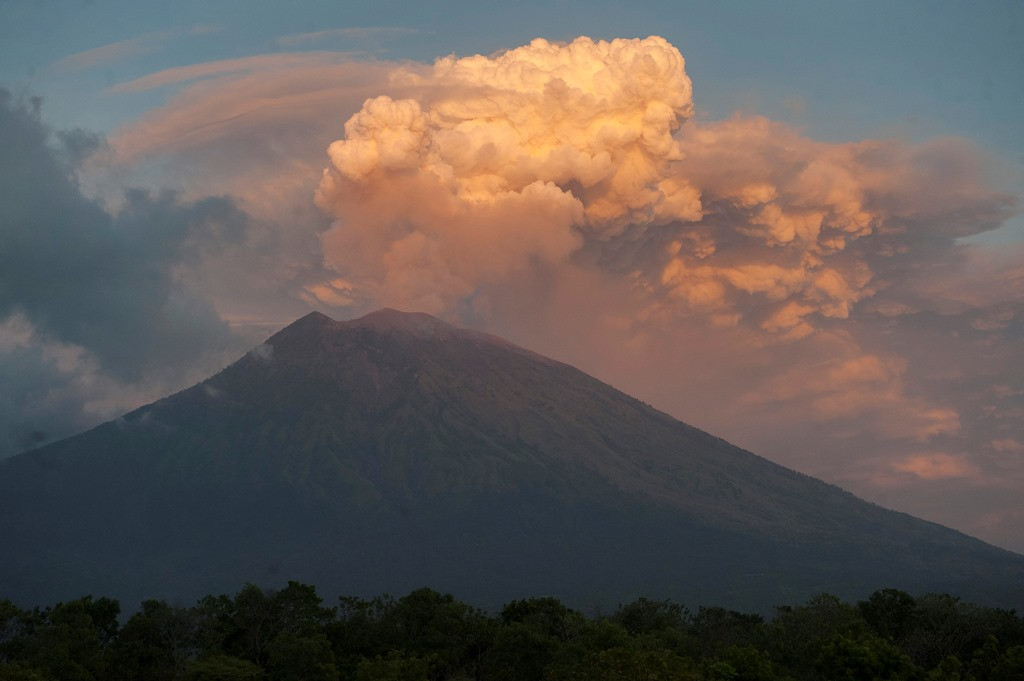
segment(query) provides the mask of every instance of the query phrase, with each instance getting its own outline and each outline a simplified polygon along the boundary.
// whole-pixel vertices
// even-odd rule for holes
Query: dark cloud
[[[15,433],[6,445],[13,448],[45,438],[30,433],[66,432],[89,397],[80,389],[62,389],[85,371],[83,362],[96,365],[88,369],[125,387],[160,374],[180,373],[201,364],[201,359],[238,343],[233,333],[204,296],[189,285],[187,266],[227,245],[240,244],[246,237],[248,217],[227,198],[210,198],[186,203],[171,191],[155,195],[132,189],[123,196],[123,206],[115,213],[82,193],[75,176],[79,163],[104,143],[97,137],[81,131],[54,134],[42,123],[38,100],[26,102],[0,92],[0,323],[18,318],[22,336],[30,338],[31,346],[10,339],[0,345],[4,388],[1,421],[24,421],[21,434]],[[63,427],[50,429],[45,422],[48,414],[60,416]],[[8,323],[2,328],[9,337],[15,327]],[[38,399],[44,393],[60,398]]]

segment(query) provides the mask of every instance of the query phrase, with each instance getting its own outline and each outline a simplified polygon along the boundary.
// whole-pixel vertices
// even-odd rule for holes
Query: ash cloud
[[[369,99],[345,125],[346,137],[331,144],[327,151],[332,163],[317,189],[317,204],[340,219],[323,237],[327,264],[372,284],[371,297],[438,312],[482,285],[515,276],[535,263],[564,263],[588,237],[603,238],[617,234],[633,223],[696,215],[692,192],[684,185],[660,182],[680,152],[672,133],[692,111],[691,84],[678,51],[662,39],[595,41],[583,37],[563,46],[540,40],[494,57],[443,58],[428,73],[400,72],[391,77],[419,97]]]
[[[373,299],[443,313],[490,286],[501,286],[536,265],[578,265],[588,259],[645,289],[648,301],[677,315],[707,315],[722,325],[742,323],[792,338],[807,336],[828,320],[849,318],[855,306],[888,285],[890,274],[925,249],[947,249],[954,239],[997,227],[1014,212],[1014,197],[990,189],[982,156],[963,142],[941,139],[917,147],[892,140],[831,144],[806,139],[784,125],[753,116],[708,123],[685,123],[694,111],[691,85],[680,51],[659,37],[638,40],[593,41],[583,37],[563,46],[540,40],[492,57],[443,58],[427,73],[398,71],[391,79],[404,85],[410,97],[371,97],[345,125],[345,135],[327,148],[331,162],[317,190],[317,203],[338,220],[323,237],[326,262]]]
[[[926,499],[928,485],[955,479],[974,491],[1008,478],[1024,483],[1024,464],[996,459],[986,427],[996,428],[998,442],[1021,441],[1022,433],[1006,416],[1021,407],[984,392],[996,373],[1018,391],[1024,376],[1010,357],[1021,340],[1020,249],[997,258],[961,239],[997,228],[1019,210],[1018,198],[999,187],[998,163],[964,140],[820,142],[784,124],[748,114],[714,122],[698,118],[680,51],[660,37],[642,40],[535,42],[497,55],[439,59],[430,70],[395,68],[389,94],[367,99],[327,150],[329,161],[315,199],[336,221],[322,237],[325,261],[337,274],[306,290],[322,304],[385,305],[424,310],[496,331],[548,354],[564,358],[691,421],[799,469],[842,483],[873,499],[895,486]],[[929,517],[965,528],[954,511],[930,509]],[[1005,506],[988,514],[984,531],[995,537],[995,516],[1014,517]]]
[[[314,306],[343,319],[383,306],[427,311],[501,336],[574,365],[685,420],[786,465],[840,484],[867,498],[1024,550],[1019,490],[1024,484],[1024,371],[1018,359],[1024,330],[1024,253],[1019,245],[994,249],[964,238],[996,228],[1019,208],[1018,198],[1000,188],[999,163],[962,139],[820,142],[782,123],[747,114],[714,121],[700,115],[681,54],[669,41],[649,40],[538,42],[491,56],[447,57],[430,64],[359,61],[338,53],[276,54],[172,69],[114,88],[126,92],[159,85],[180,87],[167,103],[111,136],[110,178],[158,175],[183,189],[172,203],[192,206],[214,191],[248,216],[245,240],[187,252],[177,266],[192,287],[237,319],[272,321],[263,337]]]

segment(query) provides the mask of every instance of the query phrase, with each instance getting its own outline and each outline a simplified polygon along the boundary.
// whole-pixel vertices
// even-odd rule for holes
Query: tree
[[[483,653],[481,677],[489,681],[528,681],[541,678],[554,656],[560,645],[559,640],[542,629],[533,627],[523,622],[513,621],[500,627],[495,636],[492,645]]]
[[[180,677],[185,670],[186,662],[200,653],[198,622],[195,609],[171,607],[165,601],[147,600],[142,603],[140,610],[127,621],[110,649],[109,678],[127,681],[171,681]]]
[[[22,632],[13,644],[12,657],[48,676],[66,681],[90,681],[105,677],[105,649],[117,634],[120,606],[116,600],[87,596],[80,599],[57,604],[41,611],[37,610],[24,618]]]
[[[416,656],[410,656],[398,650],[391,652],[387,655],[361,661],[356,670],[355,681],[428,681],[429,662]]]
[[[559,665],[552,668],[544,678],[550,681],[698,681],[701,676],[690,661],[668,650],[644,650],[629,645],[591,653],[584,661],[574,665]]]
[[[186,677],[190,681],[263,681],[265,677],[262,669],[257,665],[247,660],[219,653],[215,653],[188,663]]]
[[[687,626],[689,618],[686,608],[681,605],[668,600],[662,601],[653,601],[642,597],[621,607],[610,619],[622,625],[630,634],[636,635],[673,630],[680,631]]]
[[[224,652],[265,668],[269,659],[269,646],[274,639],[284,631],[299,637],[312,637],[323,631],[334,615],[334,609],[321,607],[322,601],[312,586],[290,581],[285,589],[278,591],[261,589],[253,584],[246,585],[235,597],[228,612],[216,612],[226,604],[216,601],[207,602],[213,608],[214,622],[223,625],[225,615],[230,620],[222,644]]]
[[[25,622],[28,614],[13,604],[9,599],[0,600],[0,665],[11,659],[10,647],[24,634]]]
[[[916,671],[908,656],[897,648],[891,641],[879,637],[871,633],[864,632],[858,636],[836,634],[824,646],[818,656],[816,666],[824,678],[836,681],[877,681],[882,680],[897,681],[915,678]]]
[[[913,616],[916,603],[915,599],[908,593],[897,589],[883,589],[874,592],[867,600],[858,602],[857,607],[863,618],[876,634],[884,638],[895,641],[902,641],[909,630]]]
[[[697,653],[700,657],[707,658],[715,657],[720,651],[730,646],[761,645],[765,635],[764,619],[759,615],[742,613],[718,607],[707,607],[701,606],[691,622],[691,631],[697,642]]]
[[[970,659],[974,650],[982,647],[996,623],[989,615],[991,611],[964,602],[957,597],[946,594],[928,594],[917,599],[905,641],[906,649],[915,663],[926,669],[935,668],[945,657],[954,656],[960,659]]]
[[[19,663],[0,663],[0,681],[49,681],[47,677],[37,670],[24,666]]]
[[[395,606],[395,601],[391,596],[383,595],[369,600],[353,597],[340,596],[335,619],[328,624],[326,631],[335,654],[335,660],[340,672],[349,677],[354,673],[359,662],[364,659],[370,659],[386,654],[390,649],[389,637],[384,634],[384,623]]]
[[[768,629],[769,641],[768,645],[775,660],[798,676],[809,677],[814,670],[809,662],[817,658],[823,648],[838,637],[855,639],[867,630],[866,624],[856,609],[830,594],[820,594],[813,597],[803,606],[778,608],[774,619]]]
[[[297,633],[286,630],[279,633],[269,644],[267,671],[271,681],[335,681],[338,677],[338,671],[335,665],[334,654],[324,633]]]
[[[431,661],[430,673],[433,678],[446,678],[461,669],[468,669],[475,674],[483,652],[491,643],[492,633],[489,619],[482,612],[459,601],[450,594],[441,594],[431,589],[423,588],[414,591],[397,601],[382,623],[395,638],[394,647]]]

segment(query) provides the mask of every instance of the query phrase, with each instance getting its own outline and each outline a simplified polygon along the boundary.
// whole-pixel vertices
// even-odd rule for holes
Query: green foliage
[[[335,654],[337,667],[347,676],[354,674],[357,666],[362,660],[375,658],[388,652],[389,638],[384,632],[384,619],[396,603],[390,596],[379,596],[369,600],[344,596],[339,599],[339,605],[336,610],[336,618],[327,626],[327,634]]]
[[[635,635],[646,634],[671,630],[681,630],[687,624],[688,613],[682,605],[669,601],[654,601],[642,597],[621,607],[611,618],[621,625],[631,634]]]
[[[222,609],[226,604],[222,602],[210,603],[214,608],[214,617],[220,630],[226,633],[222,645],[225,652],[263,667],[268,664],[270,644],[280,635],[286,633],[299,637],[312,636],[323,630],[333,617],[334,610],[323,607],[314,587],[291,581],[286,588],[279,591],[263,590],[251,584],[245,586],[236,596],[229,609]]]
[[[896,641],[900,641],[904,639],[910,628],[916,604],[915,599],[909,594],[903,591],[895,589],[885,589],[874,592],[866,601],[859,601],[857,606],[863,618],[876,634],[885,638]]]
[[[937,667],[928,672],[926,681],[960,681],[964,678],[963,673],[963,666],[959,660],[954,656],[949,656],[942,661]]]
[[[889,641],[868,633],[863,633],[855,637],[837,633],[822,649],[817,660],[817,667],[823,677],[840,681],[908,680],[914,678],[914,667],[908,656]]]
[[[116,600],[87,596],[80,599],[57,604],[41,611],[36,610],[31,613],[13,613],[16,623],[8,622],[6,636],[13,637],[5,645],[5,654],[9,659],[22,663],[48,677],[69,681],[89,681],[104,677],[106,663],[105,650],[117,635],[120,607]],[[8,609],[8,618],[13,612]]]
[[[500,617],[505,624],[521,623],[546,636],[562,641],[570,640],[579,634],[584,627],[585,619],[580,613],[565,606],[558,599],[551,597],[543,597],[512,601],[503,608]]]
[[[857,639],[869,629],[857,610],[831,594],[821,594],[811,598],[805,605],[796,607],[784,606],[777,609],[775,617],[767,629],[768,645],[774,659],[781,663],[784,667],[798,671],[795,675],[799,678],[815,678],[812,666],[808,663],[818,658],[822,651],[840,637]]]
[[[263,681],[265,677],[261,668],[252,662],[224,654],[212,654],[189,663],[185,678],[189,681]]]
[[[0,664],[0,681],[49,681],[49,678],[39,671],[22,665],[18,663],[13,663],[9,664]]]
[[[996,664],[990,676],[991,681],[1019,681],[1024,678],[1024,645],[1016,645],[1007,649]]]
[[[558,639],[525,623],[512,621],[506,624],[499,629],[490,648],[484,653],[482,661],[482,678],[491,681],[516,681],[540,678],[544,670],[551,662],[559,646]]]
[[[982,647],[988,638],[1001,629],[1002,611],[983,608],[963,602],[959,598],[945,594],[927,594],[917,599],[903,643],[905,648],[915,663],[929,670],[951,655],[965,660],[971,657],[968,652]]]
[[[730,646],[721,651],[708,667],[707,677],[713,679],[741,679],[745,681],[772,681],[783,678],[777,674],[769,654],[751,645]]]
[[[18,639],[22,634],[28,614],[13,604],[9,599],[0,600],[0,663],[6,662],[10,657],[9,649],[12,643]]]
[[[701,678],[691,662],[668,650],[643,650],[626,646],[622,646],[592,653],[582,662],[573,666],[554,667],[544,677],[545,681],[697,681]]]
[[[358,666],[354,677],[355,681],[429,681],[428,671],[430,666],[426,660],[397,651],[392,651],[386,655],[361,661]]]
[[[268,647],[268,660],[267,669],[271,681],[334,681],[339,676],[334,662],[334,654],[324,633],[309,633],[305,635],[285,630],[276,635]]]
[[[120,681],[173,681],[182,675],[188,659],[195,655],[199,649],[196,626],[197,620],[193,610],[173,607],[162,601],[148,600],[142,603],[140,611],[134,614],[125,624],[109,652],[109,679]]]
[[[765,636],[764,620],[760,615],[742,613],[717,607],[701,607],[693,620],[691,628],[693,637],[696,642],[697,652],[701,657],[710,658],[715,656],[723,649],[730,646],[761,645]]]
[[[1024,678],[1024,622],[1015,612],[972,605],[946,595],[931,594],[914,598],[898,590],[881,590],[853,606],[825,593],[797,606],[779,606],[773,619],[716,607],[701,607],[693,617],[678,603],[640,598],[609,616],[586,617],[552,596],[511,601],[496,615],[489,615],[443,593],[421,588],[399,599],[342,597],[335,608],[324,607],[313,586],[291,582],[280,591],[247,585],[233,596],[206,596],[190,608],[148,600],[119,628],[117,602],[88,597],[29,612],[0,600],[0,681],[341,681],[623,681],[627,680],[710,681],[1019,681]]]

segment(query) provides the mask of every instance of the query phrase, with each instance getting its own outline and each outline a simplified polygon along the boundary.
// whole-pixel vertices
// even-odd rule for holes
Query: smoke
[[[883,498],[886,490],[956,480],[973,494],[1007,479],[1024,480],[1024,467],[1012,444],[1024,439],[1010,417],[1021,410],[1020,397],[1000,398],[991,389],[994,374],[1015,395],[1024,394],[1024,376],[1011,358],[1022,334],[1021,250],[994,256],[962,239],[999,227],[1018,210],[1017,198],[1000,187],[997,162],[964,140],[821,142],[779,122],[745,114],[714,122],[696,116],[690,80],[678,49],[659,37],[641,40],[550,42],[542,40],[492,56],[438,59],[432,69],[396,67],[388,80],[389,94],[368,98],[326,150],[329,162],[316,193],[316,203],[335,220],[321,238],[326,265],[337,273],[306,290],[312,301],[358,309],[382,305],[423,310],[491,330],[579,366],[686,419],[794,467],[846,484],[868,497]],[[909,509],[956,524],[950,509]]]
[[[828,145],[806,139],[784,125],[755,117],[683,126],[694,111],[691,86],[679,51],[661,39],[594,41],[583,37],[563,46],[540,40],[492,57],[442,58],[429,73],[399,71],[391,77],[411,93],[407,98],[371,97],[345,125],[345,137],[328,146],[330,161],[315,198],[337,221],[323,237],[326,263],[342,274],[348,300],[363,298],[445,314],[538,266],[596,265],[643,290],[646,305],[677,315],[702,314],[721,325],[748,323],[768,333],[797,339],[814,332],[824,320],[849,318],[854,307],[885,286],[884,272],[910,249],[997,227],[1012,211],[1012,197],[990,190],[979,155],[964,143],[943,139],[916,148],[893,140]]]
[[[491,332],[578,367],[685,420],[789,466],[843,485],[863,496],[1021,549],[1019,490],[1024,482],[1024,369],[1019,360],[1024,330],[1024,251],[1018,246],[987,247],[969,237],[997,228],[1019,208],[997,161],[963,139],[819,141],[785,124],[749,114],[716,121],[701,115],[680,51],[661,38],[603,41],[581,38],[565,45],[542,41],[490,56],[445,57],[432,64],[356,60],[341,53],[274,54],[170,69],[115,87],[118,91],[177,86],[169,101],[111,136],[112,164],[87,175],[93,187],[128,177],[166,181],[182,190],[165,199],[168,212],[182,218],[200,205],[223,212],[221,220],[170,220],[150,253],[137,242],[135,260],[157,271],[150,299],[204,302],[241,320],[287,323],[313,306],[345,319],[384,305],[427,312]],[[61,396],[110,375],[101,341],[44,326],[43,304],[26,322],[37,335],[7,354],[12,372],[46,334],[37,385],[67,386]],[[112,245],[111,223],[145,232],[146,214],[166,196],[155,189],[142,194],[132,222],[101,206],[95,224]],[[79,357],[74,381],[58,370],[55,357]],[[99,269],[79,278],[82,297],[107,275]],[[85,153],[90,140],[80,136],[60,153]],[[107,387],[111,396],[140,383],[127,379]],[[139,356],[133,364],[145,373],[157,365]],[[109,203],[129,206],[118,185]],[[209,193],[231,197],[204,204]]]
[[[440,312],[483,286],[517,275],[534,265],[562,263],[579,250],[585,238],[610,238],[630,226],[698,215],[689,187],[666,181],[668,165],[681,156],[673,131],[692,113],[691,84],[678,51],[662,39],[595,41],[582,37],[565,46],[538,40],[495,57],[443,58],[428,75],[401,71],[392,78],[417,95],[397,100],[385,95],[368,100],[345,125],[346,137],[329,146],[331,165],[317,191],[317,203],[340,220],[323,238],[327,263],[370,284],[373,299]]]

